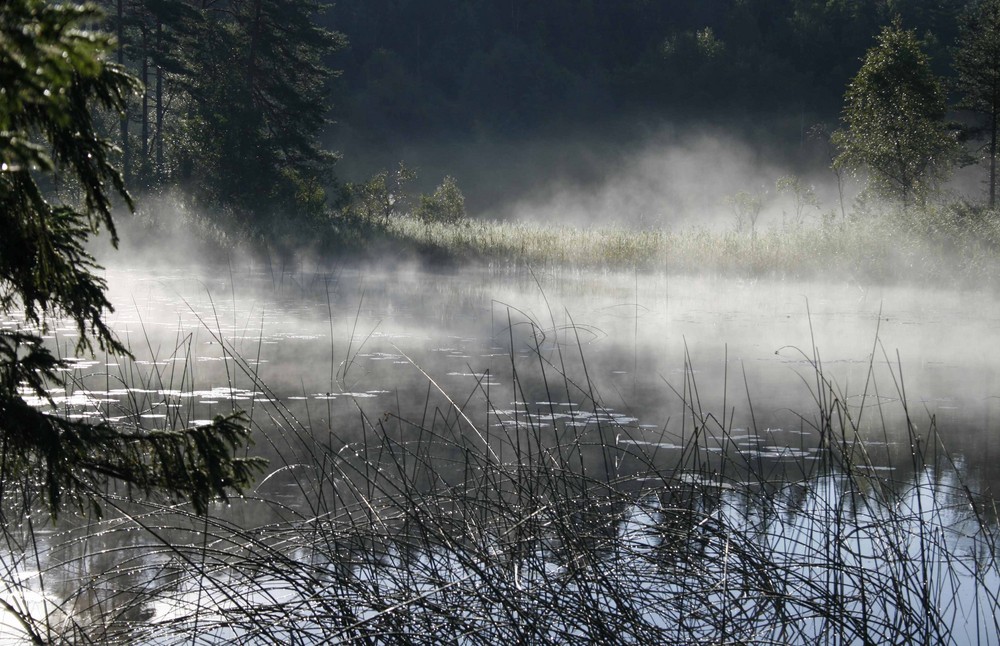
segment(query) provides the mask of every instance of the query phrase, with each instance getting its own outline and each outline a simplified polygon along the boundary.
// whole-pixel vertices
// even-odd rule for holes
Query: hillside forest
[[[969,201],[994,204],[998,69],[995,63],[1000,37],[995,0],[680,0],[482,1],[416,0],[100,0],[104,28],[116,41],[107,56],[140,80],[122,115],[106,113],[102,126],[118,148],[126,185],[149,220],[172,218],[221,238],[255,240],[290,249],[306,242],[335,250],[358,249],[396,215],[411,214],[423,221],[455,221],[544,181],[547,173],[587,173],[600,163],[537,156],[537,142],[599,141],[592,154],[600,159],[602,144],[626,146],[666,123],[679,131],[709,126],[765,149],[788,165],[811,169],[835,167],[837,181],[853,173],[877,196],[905,206],[920,202],[941,187],[955,168],[984,163]],[[874,159],[872,134],[899,128],[928,134],[901,159]],[[862,80],[862,66],[879,48],[897,64]],[[865,100],[897,91],[881,108]]]

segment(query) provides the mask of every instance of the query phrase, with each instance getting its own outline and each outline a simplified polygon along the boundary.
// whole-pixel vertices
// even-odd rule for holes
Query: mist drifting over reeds
[[[10,544],[34,547],[4,556],[12,597],[37,634],[58,629],[66,640],[151,643],[270,643],[275,640],[425,643],[454,638],[467,644],[504,639],[636,643],[805,641],[833,635],[840,642],[924,639],[946,643],[991,643],[997,607],[992,445],[981,421],[991,410],[989,303],[947,291],[770,281],[623,272],[599,277],[583,272],[342,270],[334,275],[232,266],[193,279],[190,270],[111,273],[117,326],[137,358],[79,363],[65,395],[54,393],[59,410],[147,428],[184,426],[234,408],[248,411],[258,453],[271,462],[253,491],[200,517],[166,499],[138,501],[113,487],[100,495],[109,517],[7,529]],[[983,338],[978,351],[963,341]]]

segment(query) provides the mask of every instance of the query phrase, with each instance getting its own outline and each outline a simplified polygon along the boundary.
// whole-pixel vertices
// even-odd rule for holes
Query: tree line
[[[337,156],[323,147],[317,138],[326,124],[330,101],[330,83],[335,74],[325,60],[345,44],[343,35],[320,26],[315,16],[324,6],[313,0],[100,0],[106,17],[105,29],[116,36],[115,61],[139,79],[141,88],[120,116],[117,136],[127,186],[139,192],[174,189],[229,217],[233,224],[247,221],[257,225],[295,213],[304,218],[320,216],[326,206],[328,188],[334,184],[333,165]]]
[[[981,111],[982,97],[974,100],[969,79],[983,66],[968,62],[971,35],[970,8],[992,4],[965,0],[747,0],[650,2],[646,0],[365,0],[99,0],[106,14],[105,28],[117,37],[116,61],[139,78],[142,87],[117,125],[126,183],[136,192],[176,189],[230,227],[252,227],[273,234],[318,223],[327,226],[330,214],[347,215],[334,225],[362,221],[376,177],[358,186],[337,184],[335,169],[337,155],[322,145],[334,117],[372,147],[391,140],[444,136],[524,136],[550,127],[590,127],[616,115],[649,114],[683,120],[696,118],[727,122],[798,121],[798,127],[778,129],[777,137],[803,136],[809,124],[853,119],[849,87],[862,60],[887,25],[905,26],[922,53],[929,76],[946,78],[941,96],[964,110]],[[840,155],[841,167],[859,166],[857,154]],[[988,134],[968,127],[962,136],[973,139]],[[933,167],[945,168],[939,155]],[[840,146],[853,140],[840,135]]]
[[[651,116],[683,123],[695,119],[742,128],[765,122],[770,138],[786,142],[804,139],[813,124],[835,124],[836,170],[862,172],[874,194],[908,206],[924,202],[959,165],[983,159],[988,167],[987,205],[996,205],[999,32],[997,3],[990,0],[739,0],[650,2],[646,0],[555,0],[549,1],[377,0],[338,2],[323,18],[349,35],[350,44],[333,57],[343,73],[339,114],[348,127],[370,145],[424,137],[528,137],[552,128],[593,128],[613,118]],[[875,71],[879,57],[900,57],[899,65]],[[882,90],[897,93],[891,101],[866,101]],[[898,102],[906,97],[922,102],[921,106]]]
[[[897,15],[922,37],[930,34],[930,54],[941,72],[947,69],[948,47],[959,33],[957,19],[969,0],[561,0],[341,0],[324,16],[325,23],[347,34],[351,43],[333,59],[343,71],[342,120],[374,139],[455,132],[507,136],[530,133],[568,121],[589,124],[621,112],[649,112],[681,120],[693,116],[738,120],[791,114],[811,122],[836,119],[846,85],[881,28]]]
[[[897,201],[904,211],[914,206],[923,207],[957,166],[984,160],[988,168],[986,205],[992,210],[996,205],[998,120],[1000,116],[1000,0],[983,0],[969,5],[959,16],[959,32],[951,52],[955,72],[946,80],[935,74],[916,30],[904,28],[899,16],[882,29],[873,46],[867,51],[860,69],[846,88],[842,128],[831,137],[839,153],[833,162],[834,166],[864,173],[869,191],[881,198]],[[948,89],[957,98],[953,106],[964,120],[949,123]]]
[[[342,33],[326,25],[324,17],[332,5],[322,0],[100,0],[106,17],[104,28],[116,36],[115,61],[139,79],[140,88],[119,118],[118,139],[126,184],[134,191],[148,193],[171,191],[173,200],[188,200],[220,222],[225,229],[247,232],[270,243],[292,237],[291,246],[318,237],[349,239],[370,223],[371,201],[391,199],[371,192],[385,189],[384,173],[357,185],[338,183],[334,168],[339,156],[323,144],[322,138],[336,103],[334,58],[349,42]],[[395,209],[412,200],[416,215],[426,219],[448,220],[464,218],[464,201],[453,180],[448,177],[435,194],[397,201]]]

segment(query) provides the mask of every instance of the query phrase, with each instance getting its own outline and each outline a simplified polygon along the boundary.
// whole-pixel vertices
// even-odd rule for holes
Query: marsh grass
[[[471,220],[457,224],[425,223],[403,216],[390,221],[385,232],[392,238],[422,250],[429,257],[482,263],[497,267],[666,270],[675,273],[717,273],[725,275],[806,278],[837,276],[864,283],[871,281],[930,282],[937,284],[995,284],[1000,278],[1000,215],[961,204],[906,213],[858,214],[845,220],[831,216],[817,221],[743,231],[694,227],[675,231],[630,229],[622,227],[574,227],[515,222]]]
[[[530,370],[511,359],[510,394],[499,395],[485,374],[470,392],[448,393],[426,371],[426,402],[421,416],[390,412],[374,419],[358,407],[362,435],[305,420],[274,395],[235,345],[213,332],[231,362],[230,393],[251,393],[253,398],[229,403],[248,412],[260,448],[271,460],[269,472],[248,495],[216,506],[204,518],[168,500],[137,500],[113,487],[99,494],[111,517],[48,525],[43,521],[5,522],[4,609],[22,624],[11,629],[45,643],[210,644],[219,643],[463,643],[995,643],[1000,608],[995,505],[954,465],[933,420],[912,419],[898,363],[876,379],[877,343],[860,399],[840,391],[814,350],[801,353],[815,407],[801,413],[801,426],[815,441],[797,446],[767,445],[773,429],[733,426],[735,403],[723,393],[721,406],[710,407],[689,357],[680,382],[664,390],[681,402],[685,414],[657,431],[639,428],[608,414],[589,375],[585,356],[572,328],[556,331],[531,323],[535,362]],[[193,387],[183,361],[155,361],[143,367],[121,366],[113,378],[142,395]],[[103,413],[131,424],[143,419],[139,411],[169,408],[160,425],[188,424],[173,394],[158,400],[128,399],[124,409]],[[886,392],[904,409],[906,446],[865,430],[871,416],[882,416]],[[889,469],[881,455],[896,452],[908,458],[909,469]],[[190,358],[189,340],[181,338],[168,358]],[[737,402],[755,416],[748,393]]]
[[[861,202],[843,216],[829,213],[817,218],[793,217],[778,223],[739,228],[730,222],[715,226],[693,225],[675,229],[635,228],[617,224],[580,226],[467,218],[456,222],[424,221],[402,211],[364,217],[332,216],[292,231],[250,232],[236,225],[227,229],[192,211],[182,200],[166,198],[151,210],[167,210],[177,216],[162,221],[147,214],[123,224],[127,237],[141,246],[171,238],[178,247],[201,249],[205,258],[252,256],[273,268],[290,266],[306,257],[323,267],[347,258],[376,261],[380,267],[417,260],[433,265],[481,264],[500,270],[529,267],[535,269],[666,270],[672,273],[711,273],[739,277],[828,278],[832,276],[862,284],[895,282],[946,285],[997,285],[1000,281],[1000,212],[961,202],[935,204],[906,212],[884,211]],[[142,257],[147,264],[156,258]]]

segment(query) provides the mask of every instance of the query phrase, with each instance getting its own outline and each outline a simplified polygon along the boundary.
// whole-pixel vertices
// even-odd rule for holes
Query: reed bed
[[[666,270],[670,272],[716,272],[724,275],[811,278],[837,275],[860,281],[901,281],[974,284],[995,283],[1000,276],[1000,216],[957,206],[905,214],[862,214],[846,220],[834,218],[740,232],[732,228],[714,229],[693,227],[675,231],[601,227],[550,226],[532,223],[472,220],[454,224],[428,224],[403,216],[390,221],[386,235],[420,248],[433,257],[449,257],[464,262],[479,262],[503,269],[515,266],[550,268]]]
[[[545,332],[533,325],[536,361],[530,375],[511,358],[510,394],[499,395],[485,375],[471,392],[448,393],[428,374],[425,412],[418,419],[390,413],[375,418],[357,409],[362,435],[331,426],[311,425],[274,395],[235,345],[220,337],[233,365],[229,393],[251,393],[253,401],[231,401],[246,412],[271,469],[254,491],[203,516],[167,500],[136,500],[113,487],[96,493],[109,513],[104,521],[84,516],[52,527],[26,513],[23,523],[5,523],[4,582],[5,633],[46,643],[216,644],[613,643],[906,643],[963,644],[996,643],[1000,610],[996,503],[962,478],[932,420],[912,420],[898,368],[878,384],[874,359],[859,404],[837,388],[814,351],[803,354],[815,409],[801,412],[802,428],[814,441],[797,445],[768,445],[769,428],[734,428],[730,401],[713,411],[701,395],[689,360],[681,379],[663,394],[680,400],[685,414],[653,433],[607,413],[590,380],[581,345],[543,343]],[[157,362],[144,366],[124,364],[108,378],[144,395],[191,386],[183,362]],[[897,448],[886,428],[880,442],[860,420],[883,414],[879,388],[892,392],[906,419],[905,446]],[[104,415],[138,425],[140,412],[179,403],[168,395],[157,401],[132,399],[124,411],[105,408]],[[903,450],[909,469],[887,469],[880,454]],[[189,341],[181,339],[169,358],[190,357]],[[186,425],[181,407],[160,424]],[[8,502],[30,493],[7,488]]]

